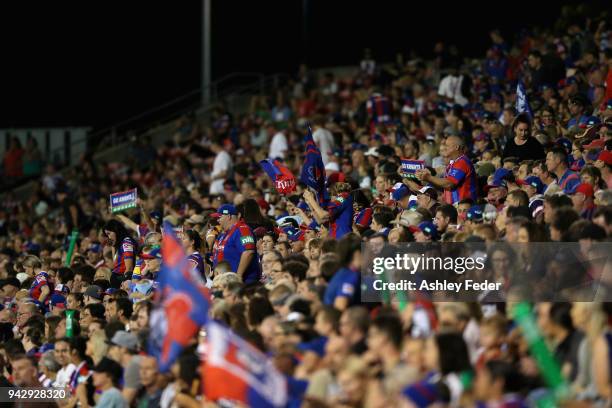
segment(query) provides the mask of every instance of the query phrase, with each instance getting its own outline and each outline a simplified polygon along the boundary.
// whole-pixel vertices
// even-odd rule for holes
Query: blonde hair
[[[38,269],[42,267],[42,261],[37,256],[33,255],[27,255],[25,259],[22,264],[25,267],[31,267],[35,269]]]
[[[226,272],[219,275],[215,276],[212,283],[213,287],[224,287],[230,283],[233,282],[237,282],[242,283],[242,280],[238,274],[233,272]]]
[[[104,330],[97,330],[90,335],[89,339],[92,343],[93,346],[92,359],[95,365],[107,354],[108,350],[108,345],[106,342],[106,336]]]

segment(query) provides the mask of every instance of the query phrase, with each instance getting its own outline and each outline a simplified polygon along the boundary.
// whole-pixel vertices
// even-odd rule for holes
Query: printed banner
[[[138,197],[136,188],[127,191],[114,193],[110,195],[110,200],[111,212],[115,213],[123,211],[127,209],[134,208],[137,206],[137,199]]]
[[[415,172],[420,169],[424,169],[425,167],[424,162],[420,160],[413,160],[402,158],[401,163],[401,172],[403,177],[414,178],[415,176]]]

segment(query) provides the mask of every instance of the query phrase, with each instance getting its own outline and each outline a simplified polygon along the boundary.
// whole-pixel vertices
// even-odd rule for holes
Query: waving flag
[[[160,293],[155,308],[151,314],[151,330],[149,344],[149,353],[157,357],[158,362],[161,372],[166,372],[183,349],[196,336],[199,328],[207,322],[210,294],[202,279],[191,267],[186,255],[170,223],[165,223],[162,245],[162,267],[158,276]]]
[[[288,194],[296,190],[296,186],[295,177],[287,167],[283,165],[280,161],[272,159],[265,159],[260,162],[260,165],[270,178],[274,184],[274,186],[279,193],[284,194]]]
[[[525,113],[529,116],[530,120],[533,116],[528,100],[524,85],[520,80],[517,85],[517,89],[516,93],[517,95],[516,104],[516,108],[518,113]]]
[[[302,169],[300,180],[309,187],[315,190],[319,202],[323,202],[328,200],[327,191],[325,187],[325,182],[326,178],[325,169],[320,151],[313,139],[312,135],[312,131],[310,127],[308,127],[308,132],[305,138],[305,160]]]
[[[288,395],[286,379],[263,353],[221,324],[211,320],[207,325],[207,350],[202,372],[204,392],[205,397],[214,401],[221,400],[237,401],[252,407],[283,407],[287,405]]]

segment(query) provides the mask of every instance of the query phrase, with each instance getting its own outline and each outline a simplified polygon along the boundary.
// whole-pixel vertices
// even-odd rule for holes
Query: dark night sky
[[[201,9],[199,1],[186,0],[182,2],[98,2],[96,6],[89,2],[19,2],[18,10],[1,3],[0,43],[3,57],[0,72],[0,87],[3,102],[0,114],[0,126],[106,125],[132,116],[196,89],[200,85]],[[303,44],[303,0],[280,0],[257,2],[229,0],[213,0],[212,26],[213,78],[235,71],[294,72],[298,63],[304,60],[312,66],[343,65],[357,63],[365,46],[372,48],[378,60],[391,60],[397,50],[429,52],[437,39],[451,39],[467,54],[480,55],[488,44],[487,30],[500,26],[505,33],[517,32],[519,27],[555,20],[559,7],[550,2],[514,1],[515,7],[485,3],[467,8],[464,4],[432,2],[425,3],[389,1],[365,2],[318,0],[309,0],[307,49]],[[532,7],[527,14],[523,7],[528,4]]]

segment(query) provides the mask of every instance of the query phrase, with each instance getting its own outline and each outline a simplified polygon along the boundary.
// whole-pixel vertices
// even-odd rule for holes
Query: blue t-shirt
[[[334,274],[327,287],[324,296],[324,304],[329,305],[333,305],[337,297],[345,297],[349,299],[349,305],[351,305],[359,302],[359,288],[360,276],[359,272],[354,271],[348,268],[341,268]]]
[[[351,195],[348,193],[343,193],[338,196],[333,198],[328,204],[327,206],[330,216],[330,235],[332,238],[339,239],[352,231],[353,213],[353,201]]]
[[[219,262],[226,261],[230,264],[232,271],[237,272],[241,256],[244,251],[250,250],[254,251],[254,255],[251,260],[243,276],[244,283],[253,283],[259,281],[261,274],[259,261],[256,250],[255,238],[249,226],[242,221],[239,221],[231,228],[227,232],[220,234],[214,244],[213,251],[213,265],[216,267]]]

